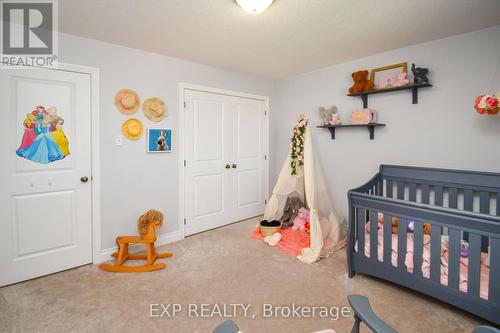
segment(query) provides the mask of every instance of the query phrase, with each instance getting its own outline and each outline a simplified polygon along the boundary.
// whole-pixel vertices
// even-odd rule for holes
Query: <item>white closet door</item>
[[[265,127],[265,102],[260,100],[248,99],[233,97],[235,109],[233,113],[235,119],[233,128],[234,130],[232,169],[234,167],[232,176],[234,180],[235,186],[234,190],[235,205],[232,220],[237,221],[262,214],[265,207],[265,197],[264,193],[265,185],[265,167],[266,163],[265,159],[266,145],[267,141]]]
[[[91,132],[90,75],[60,70],[35,69],[8,70],[3,68],[0,72],[0,107],[3,113],[3,129],[0,133],[0,153],[2,157],[0,177],[0,286],[32,278],[92,262],[91,197]]]
[[[231,212],[230,214],[231,205],[227,202],[231,198],[227,195],[231,190],[230,180],[228,176],[229,169],[226,169],[226,163],[230,160],[231,148],[231,139],[225,136],[230,131],[228,118],[230,114],[230,100],[227,96],[193,91],[186,91],[185,96],[186,106],[184,115],[185,127],[185,158],[186,162],[185,173],[185,195],[186,217],[185,234],[188,235],[221,226],[230,223]]]
[[[265,155],[267,144],[264,101],[190,90],[186,90],[184,94],[186,105],[184,112],[185,146],[185,209],[186,217],[185,234],[189,235],[235,222],[262,214],[264,210],[266,171]]]

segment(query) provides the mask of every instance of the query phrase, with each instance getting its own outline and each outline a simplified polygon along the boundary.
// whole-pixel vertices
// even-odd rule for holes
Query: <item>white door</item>
[[[233,147],[232,162],[236,167],[230,175],[231,179],[235,182],[234,194],[235,206],[232,217],[232,221],[238,221],[263,214],[266,200],[265,190],[267,181],[266,174],[266,167],[267,135],[265,117],[266,117],[265,102],[258,100],[234,97],[235,108],[232,114],[235,118],[232,127],[233,131],[232,138]]]
[[[191,90],[185,90],[184,97],[186,104],[184,112],[185,164],[185,207],[186,217],[185,234],[189,235],[259,215],[263,213],[265,205],[267,168],[266,158],[267,144],[265,101]]]
[[[3,118],[3,129],[0,133],[0,153],[2,157],[0,179],[0,286],[52,273],[92,262],[91,194],[91,116],[90,75],[62,70],[34,69],[7,70],[3,68],[0,72],[0,106]]]

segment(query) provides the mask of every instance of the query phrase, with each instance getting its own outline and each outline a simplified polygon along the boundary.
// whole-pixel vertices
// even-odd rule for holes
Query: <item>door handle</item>
[[[232,164],[232,168],[237,168],[237,165],[236,164]]]
[[[225,167],[226,169],[230,169],[231,166],[228,164],[226,164]]]
[[[80,180],[82,183],[86,183],[88,181],[88,177],[84,176],[80,178]]]

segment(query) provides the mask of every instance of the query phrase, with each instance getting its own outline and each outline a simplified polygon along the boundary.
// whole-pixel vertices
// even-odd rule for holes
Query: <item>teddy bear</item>
[[[369,72],[366,70],[361,70],[363,71],[359,71],[352,73],[352,77],[354,82],[353,86],[349,88],[349,93],[352,93],[350,94],[361,92],[373,90],[374,87],[372,81],[368,80],[368,76]]]
[[[302,207],[301,209],[300,207],[298,214],[293,221],[292,231],[293,230],[298,230],[305,231],[306,227],[305,226],[307,222],[309,222],[310,213],[307,209]]]
[[[426,235],[430,235],[431,233],[431,224],[427,223],[424,223],[423,226],[423,233]]]
[[[298,197],[289,197],[286,202],[285,205],[282,218],[281,220],[282,222],[282,229],[286,229],[293,224],[293,222],[298,213],[300,208],[304,206],[304,205]]]
[[[397,217],[393,216],[391,219],[392,229],[392,233],[397,235],[398,231],[398,224],[399,220]],[[407,218],[405,218],[405,225],[406,223],[407,232],[412,233],[414,232],[414,220]],[[424,223],[423,226],[423,234],[428,235],[432,234],[431,233],[431,225],[428,223]]]

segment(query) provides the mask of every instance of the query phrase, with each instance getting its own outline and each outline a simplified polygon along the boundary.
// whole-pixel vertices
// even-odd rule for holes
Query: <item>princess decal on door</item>
[[[24,127],[24,132],[20,147],[16,152],[18,156],[23,157],[34,162],[45,164],[53,162],[62,159],[70,154],[69,149],[69,143],[67,138],[63,131],[62,127],[64,120],[58,116],[56,107],[51,107],[46,110],[43,106],[37,106],[35,110],[27,114],[26,118],[23,123]]]

